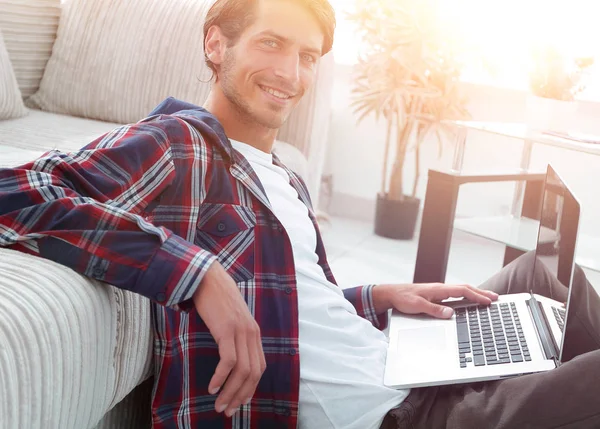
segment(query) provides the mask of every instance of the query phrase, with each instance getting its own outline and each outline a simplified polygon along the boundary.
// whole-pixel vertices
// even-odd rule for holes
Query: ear
[[[210,61],[215,65],[219,65],[222,63],[225,51],[227,41],[221,30],[218,26],[213,25],[209,29],[206,36],[204,50],[205,48],[205,54]]]

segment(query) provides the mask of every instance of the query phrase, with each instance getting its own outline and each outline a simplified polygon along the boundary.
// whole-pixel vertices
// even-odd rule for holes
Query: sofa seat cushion
[[[34,151],[11,146],[4,145],[0,145],[0,168],[8,168],[17,166],[22,165],[28,162],[37,158],[45,152],[41,151]]]
[[[107,412],[148,376],[151,369],[151,347],[152,341],[149,300],[136,294],[122,291],[106,284],[88,279],[57,263],[5,248],[0,248],[0,392],[4,392],[0,406],[0,427],[15,428],[51,427],[70,428],[87,428],[95,426]]]
[[[0,121],[0,146],[14,147],[40,153],[55,149],[67,152],[77,150],[109,131],[119,126],[118,124],[85,119],[34,110],[30,110],[28,115],[23,117],[9,120]]]
[[[119,124],[93,120],[34,110],[30,110],[29,116],[16,119],[0,121],[0,167],[11,167],[24,164],[40,156],[45,152],[54,149],[66,152],[77,150],[109,131],[121,125]],[[306,158],[299,149],[286,142],[276,141],[273,150],[285,165],[300,175],[305,181],[309,182],[309,174]]]

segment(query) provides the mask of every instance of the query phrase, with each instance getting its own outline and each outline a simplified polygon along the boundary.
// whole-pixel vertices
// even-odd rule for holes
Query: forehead
[[[260,0],[257,5],[255,21],[244,33],[250,37],[256,36],[265,31],[272,32],[294,43],[321,51],[324,39],[324,34],[316,18],[308,8],[298,2],[289,0]]]

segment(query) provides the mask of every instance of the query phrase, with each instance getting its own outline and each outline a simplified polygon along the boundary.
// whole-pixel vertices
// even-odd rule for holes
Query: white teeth
[[[262,89],[274,96],[281,99],[286,99],[290,98],[290,96],[286,94],[273,89],[268,87],[261,86]]]

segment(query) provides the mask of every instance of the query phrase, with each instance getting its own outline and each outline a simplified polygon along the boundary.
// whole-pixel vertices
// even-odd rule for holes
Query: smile
[[[268,93],[277,98],[284,100],[286,100],[292,97],[291,95],[282,92],[266,86],[258,85],[262,90]]]

